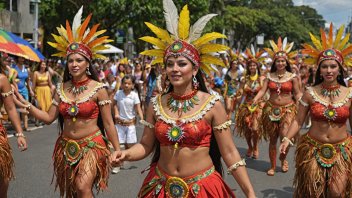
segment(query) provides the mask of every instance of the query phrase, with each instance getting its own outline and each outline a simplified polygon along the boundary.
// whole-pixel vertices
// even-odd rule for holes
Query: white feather
[[[172,0],[163,0],[164,17],[165,17],[167,28],[168,31],[177,38],[178,38],[178,21],[179,17],[177,8]]]
[[[252,43],[251,46],[251,52],[254,57],[256,53],[255,50],[255,49]]]
[[[72,31],[74,38],[74,40],[76,40],[78,35],[77,30],[81,24],[82,15],[83,11],[83,5],[76,14],[73,21],[72,26]]]
[[[287,37],[285,37],[283,41],[282,48],[284,50],[285,50],[287,43]]]
[[[90,28],[88,27],[85,32],[82,40],[84,40],[84,39],[88,34],[90,32]]]
[[[190,29],[190,32],[189,39],[188,39],[190,43],[196,40],[200,37],[205,26],[210,20],[211,19],[215,16],[217,16],[217,14],[208,14],[204,16],[197,20],[197,22],[192,25]]]
[[[294,44],[294,42],[290,43],[287,47],[286,51],[287,53],[290,52]]]

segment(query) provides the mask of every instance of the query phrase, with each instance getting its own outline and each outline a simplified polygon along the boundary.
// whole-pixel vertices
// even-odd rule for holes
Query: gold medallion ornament
[[[165,187],[166,193],[168,197],[177,198],[188,198],[189,193],[189,189],[187,183],[182,179],[178,177],[171,177],[167,179]]]
[[[216,39],[222,39],[227,37],[221,33],[213,32],[202,35],[202,33],[206,25],[216,14],[209,14],[202,17],[191,26],[190,21],[190,13],[187,5],[185,5],[179,15],[176,6],[172,0],[163,0],[164,17],[166,22],[167,30],[162,29],[150,23],[146,22],[145,23],[148,27],[157,37],[146,36],[141,38],[140,39],[153,45],[154,49],[144,51],[140,54],[155,57],[151,64],[164,63],[170,56],[174,57],[183,56],[190,60],[196,67],[201,69],[204,72],[208,74],[212,71],[217,70],[211,64],[225,67],[224,63],[220,58],[215,56],[215,52],[224,51],[230,49],[226,46],[212,42]]]
[[[81,149],[79,144],[75,141],[74,140],[70,140],[66,142],[65,150],[64,152],[65,158],[67,162],[69,165],[73,165],[77,163],[80,159],[82,155]]]

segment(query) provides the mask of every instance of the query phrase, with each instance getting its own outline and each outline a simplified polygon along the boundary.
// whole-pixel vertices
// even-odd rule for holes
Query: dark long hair
[[[275,59],[272,64],[271,67],[270,73],[273,73],[277,71],[277,68],[275,64],[276,60],[277,59]],[[287,64],[285,68],[287,70],[285,71],[291,72],[292,72],[292,71],[289,61],[286,59],[285,58],[286,64]]]
[[[223,174],[223,170],[221,162],[221,154],[216,140],[214,135],[212,133],[211,140],[209,154],[215,167],[216,171],[218,171],[222,176]],[[200,70],[199,69],[195,77],[199,83],[199,90],[204,92],[209,93],[209,92],[206,86]],[[158,141],[155,142],[154,149],[155,149],[153,155],[152,159],[152,163],[156,163],[159,160],[160,156],[160,142]],[[170,83],[170,87],[167,93],[171,92],[173,89],[173,87]]]
[[[250,71],[249,67],[250,63],[254,62],[257,66],[257,70],[256,68],[258,76],[260,76],[260,65],[261,67],[260,63],[253,61],[248,61],[247,64],[246,71],[246,75],[247,77],[250,76]]]
[[[39,72],[41,67],[41,63],[42,65],[43,61],[46,65],[45,72],[49,71],[48,70],[48,65],[46,60],[41,60],[38,65],[36,71],[38,71]]]
[[[88,75],[88,78],[92,78],[91,79],[99,82],[99,79],[96,71],[92,65],[92,63],[85,57],[84,56],[85,60],[89,63],[89,70],[91,74],[92,75]],[[68,61],[65,66],[64,74],[63,78],[63,82],[61,86],[63,86],[64,83],[70,81],[71,79],[71,75],[69,74],[68,63]],[[97,124],[100,130],[104,135],[105,137],[105,132],[102,118],[100,110],[99,112]],[[62,134],[63,130],[64,119],[62,115],[60,113],[59,116],[59,133]]]
[[[337,77],[337,81],[340,85],[345,86],[346,86],[344,79],[344,70],[338,61],[335,61],[338,63],[339,67],[339,75]],[[320,66],[323,61],[319,64],[319,65],[317,69],[315,77],[315,81],[314,86],[317,85],[321,84],[324,80],[321,76],[320,74],[321,74],[320,70]]]

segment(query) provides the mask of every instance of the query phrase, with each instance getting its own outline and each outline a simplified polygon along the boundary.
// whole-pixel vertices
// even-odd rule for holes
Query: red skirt
[[[226,184],[219,173],[215,170],[214,165],[207,169],[199,172],[191,176],[182,178],[170,176],[160,169],[156,164],[152,164],[149,172],[143,183],[142,187],[138,195],[138,197],[148,198],[155,197],[161,198],[166,197],[176,197],[199,198],[217,197],[226,198],[235,198],[234,194],[231,190]]]
[[[5,129],[1,123],[0,124],[0,178],[3,178],[7,180],[14,178],[13,170],[14,162],[13,158],[12,157],[11,150],[10,146],[8,142],[6,129]]]
[[[75,180],[78,175],[84,175],[87,171],[96,172],[96,176],[93,185],[98,190],[107,188],[108,179],[111,167],[108,158],[110,152],[100,131],[98,131],[84,138],[77,140],[70,139],[62,136],[59,137],[56,143],[53,155],[54,165],[54,175],[56,176],[55,189],[59,188],[61,197],[71,198],[76,197]]]

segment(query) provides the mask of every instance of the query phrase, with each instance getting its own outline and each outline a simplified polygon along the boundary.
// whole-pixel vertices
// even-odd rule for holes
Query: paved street
[[[26,133],[29,145],[29,149],[25,152],[19,152],[16,146],[16,142],[14,137],[10,137],[10,142],[13,149],[13,154],[15,161],[15,171],[16,179],[10,183],[9,194],[9,198],[44,198],[59,197],[58,193],[54,193],[54,187],[51,183],[52,175],[52,163],[51,156],[58,133],[56,123],[50,126],[46,126]],[[269,166],[268,151],[268,143],[261,141],[260,148],[260,155],[259,160],[247,159],[247,169],[256,192],[257,196],[261,198],[283,198],[292,197],[293,190],[292,185],[293,175],[294,171],[293,166],[293,150],[289,153],[288,158],[291,168],[288,173],[277,172],[274,177],[266,176],[266,170]],[[129,162],[121,172],[115,175],[111,175],[109,182],[109,189],[97,195],[96,197],[107,198],[111,198],[115,197],[122,198],[131,198],[135,197],[146,174],[141,174],[141,171],[148,166],[149,158],[138,162]],[[245,197],[232,177],[225,175],[225,180],[239,198]],[[246,146],[245,141],[236,137],[235,142],[241,154],[244,155],[246,151]],[[138,131],[140,136],[142,128],[138,125]],[[282,170],[279,163],[276,171]]]

